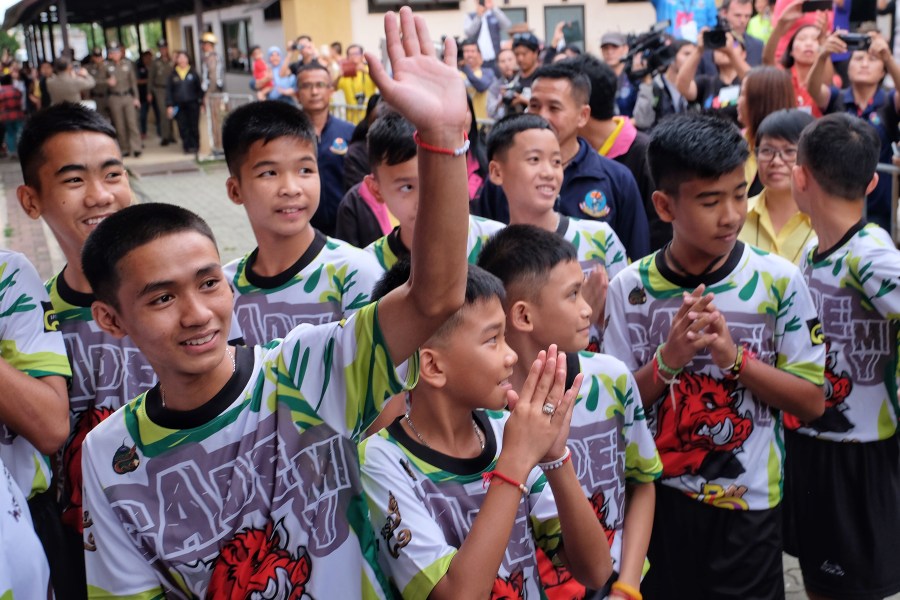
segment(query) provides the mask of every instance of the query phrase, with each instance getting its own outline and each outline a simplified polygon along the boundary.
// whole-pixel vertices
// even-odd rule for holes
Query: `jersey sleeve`
[[[341,304],[344,317],[348,317],[371,302],[371,294],[374,287],[383,273],[381,267],[371,254],[361,250],[353,249],[353,259],[341,267],[332,275],[335,284],[341,292]]]
[[[630,273],[626,271],[613,278],[608,287],[606,303],[606,324],[603,340],[603,352],[621,360],[632,373],[643,365],[638,364],[637,359],[633,351],[634,344],[630,340],[626,318],[625,309],[628,291],[628,284],[631,280]]]
[[[165,595],[157,577],[147,558],[141,554],[127,533],[119,516],[108,501],[94,465],[95,458],[92,451],[92,436],[88,436],[83,445],[82,456],[84,535],[84,550],[88,597],[92,599],[158,598]],[[118,511],[128,511],[128,507],[119,507]]]
[[[15,368],[33,377],[57,376],[70,377],[71,373],[62,335],[57,329],[57,317],[50,303],[47,292],[33,266],[21,254],[5,253],[0,258],[0,294],[0,355]]]
[[[377,318],[378,303],[372,303],[365,306],[348,319],[320,326],[301,325],[290,332],[279,347],[280,351],[275,367],[276,375],[285,391],[284,395],[298,393],[295,399],[284,398],[289,402],[296,400],[295,419],[298,425],[305,428],[325,422],[340,433],[357,440],[378,415],[389,397],[416,386],[418,375],[418,353],[399,366],[393,364]]]
[[[662,463],[652,436],[649,430],[638,387],[632,373],[629,372],[618,376],[613,383],[614,387],[613,394],[623,399],[624,413],[622,432],[625,442],[625,478],[628,483],[651,483],[662,476]]]
[[[820,321],[808,288],[802,278],[801,272],[791,265],[789,278],[775,279],[770,285],[770,294],[771,302],[765,310],[772,310],[773,306],[777,312],[775,329],[776,351],[775,367],[819,386],[824,385],[825,349]]]
[[[405,599],[425,599],[447,572],[457,549],[448,542],[440,527],[419,495],[401,463],[405,459],[402,453],[389,447],[391,442],[376,436],[365,441],[360,448],[362,482],[369,504],[373,528],[383,543],[383,562],[391,578]]]
[[[900,268],[900,251],[894,248],[887,233],[874,227],[868,227],[862,231],[866,233],[866,253],[861,256],[848,256],[848,272],[847,285],[855,288],[860,295],[863,307],[878,313],[887,320],[900,321]]]

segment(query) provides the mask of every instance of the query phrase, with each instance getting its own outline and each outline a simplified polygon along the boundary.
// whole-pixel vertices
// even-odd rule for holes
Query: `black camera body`
[[[838,36],[847,46],[847,51],[852,52],[860,50],[868,50],[871,45],[872,39],[868,34],[860,33],[845,33]]]
[[[723,48],[727,45],[727,33],[731,30],[727,23],[720,18],[717,23],[716,27],[708,30],[703,33],[703,44],[705,49],[711,49],[713,50]]]
[[[675,58],[675,53],[667,41],[665,32],[672,21],[666,20],[653,25],[649,31],[636,35],[629,35],[627,39],[629,53],[620,60],[625,66],[625,71],[628,77],[633,81],[639,80],[648,75],[652,77],[668,68]],[[634,57],[641,56],[645,67],[637,70],[633,69]]]

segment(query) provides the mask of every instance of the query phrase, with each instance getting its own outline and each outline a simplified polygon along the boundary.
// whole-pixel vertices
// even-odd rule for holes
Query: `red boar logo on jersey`
[[[745,471],[735,454],[749,437],[753,428],[752,420],[738,413],[736,407],[735,381],[718,381],[708,375],[695,373],[682,373],[673,391],[677,401],[674,408],[668,396],[660,403],[657,416],[658,423],[655,441],[663,462],[663,477],[668,478],[689,475],[699,475],[707,479],[722,477],[734,478]]]
[[[497,576],[493,585],[491,596],[491,600],[525,600],[524,581],[525,581],[523,572],[518,569],[505,578]]]
[[[266,524],[265,529],[247,529],[240,532],[223,547],[214,565],[206,598],[222,600],[237,598],[270,598],[282,600],[309,600],[309,596],[304,593],[311,574],[311,560],[303,547],[299,548],[296,556],[289,553],[281,544],[281,537],[271,522]]]
[[[67,505],[62,514],[61,521],[78,532],[83,532],[82,503],[82,473],[81,468],[82,446],[87,434],[101,422],[111,415],[114,411],[109,408],[103,407],[99,408],[90,408],[79,413],[76,419],[71,438],[63,453],[63,466],[66,485],[66,497]]]
[[[612,547],[615,535],[615,529],[609,526],[608,521],[609,501],[604,496],[602,489],[598,489],[590,498],[591,505],[600,523],[604,530],[607,540],[609,546]]]
[[[853,429],[855,425],[844,414],[848,407],[844,402],[852,391],[852,382],[848,373],[844,371],[839,374],[834,371],[837,366],[837,353],[830,351],[830,344],[826,342],[826,358],[824,376],[825,410],[823,416],[809,423],[810,427],[820,432],[844,433]],[[784,425],[787,429],[795,430],[804,425],[795,415],[784,413]]]

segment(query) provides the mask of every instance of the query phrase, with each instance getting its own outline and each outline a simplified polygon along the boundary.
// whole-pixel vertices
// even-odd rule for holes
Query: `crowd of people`
[[[115,598],[533,598],[563,599],[785,598],[782,552],[797,555],[809,598],[882,598],[900,591],[900,440],[900,252],[885,227],[877,165],[897,135],[899,103],[882,81],[899,70],[877,33],[847,38],[822,11],[803,16],[798,0],[768,12],[743,0],[724,0],[722,47],[703,23],[682,20],[661,39],[670,62],[652,70],[619,33],[603,35],[599,56],[571,49],[560,26],[546,48],[528,31],[500,40],[510,23],[491,0],[482,0],[465,19],[465,40],[433,40],[422,17],[405,8],[384,18],[389,68],[354,44],[337,70],[318,60],[310,37],[250,55],[257,100],[231,111],[220,132],[228,175],[222,196],[245,209],[255,239],[245,256],[222,266],[212,230],[200,217],[161,198],[135,205],[123,157],[140,147],[130,125],[156,109],[163,141],[174,140],[162,117],[175,118],[189,144],[204,93],[222,84],[211,36],[200,73],[178,52],[166,70],[148,59],[144,78],[111,46],[98,78],[63,60],[66,84],[52,76],[45,87],[66,98],[34,111],[14,137],[24,183],[15,190],[22,211],[50,228],[67,265],[44,284],[22,254],[0,253],[0,597]],[[362,106],[355,124],[331,114],[336,88]],[[846,52],[846,88],[833,55]],[[141,107],[165,87],[165,102]],[[772,60],[785,39],[781,67]]]

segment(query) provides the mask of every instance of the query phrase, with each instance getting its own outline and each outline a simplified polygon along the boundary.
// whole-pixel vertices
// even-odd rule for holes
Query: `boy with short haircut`
[[[244,105],[229,115],[223,127],[223,144],[230,175],[226,183],[229,198],[246,209],[257,243],[257,248],[245,256],[226,265],[225,272],[235,292],[235,316],[248,345],[258,345],[283,337],[300,323],[320,324],[341,320],[369,303],[369,294],[380,273],[376,262],[364,252],[344,242],[327,237],[312,226],[310,219],[319,206],[321,188],[316,153],[316,135],[305,113],[284,102],[268,101]]]
[[[826,362],[826,408],[823,417],[813,421],[787,423],[786,439],[785,532],[787,550],[799,558],[806,590],[817,597],[841,598],[884,597],[900,592],[900,574],[895,563],[900,544],[900,471],[897,430],[897,373],[900,324],[900,255],[889,235],[876,225],[864,223],[866,197],[876,185],[875,168],[879,157],[878,134],[867,122],[843,113],[827,116],[808,126],[800,137],[797,162],[792,173],[794,196],[800,209],[809,214],[819,241],[805,253],[800,265],[822,319],[822,331],[828,351]]]
[[[649,555],[651,565],[665,565],[650,571],[644,583],[647,598],[706,597],[783,598],[781,516],[783,445],[782,410],[810,420],[822,414],[824,349],[812,300],[797,268],[788,261],[744,245],[736,239],[746,215],[746,183],[743,167],[749,151],[739,131],[729,123],[712,117],[689,114],[668,118],[654,129],[648,153],[657,188],[652,197],[660,218],[673,224],[674,238],[664,249],[629,266],[610,283],[603,347],[633,370],[663,464]]]
[[[539,115],[548,121],[558,140],[564,172],[557,208],[561,214],[586,219],[601,220],[609,223],[622,242],[630,259],[637,260],[649,252],[647,219],[640,193],[631,172],[625,167],[598,154],[587,141],[578,135],[579,128],[585,125],[590,115],[591,82],[586,75],[568,66],[558,63],[541,67],[536,71],[527,112]],[[504,222],[509,220],[508,200],[500,187],[488,181],[483,189],[476,208],[480,215]]]
[[[556,233],[576,247],[577,257],[588,282],[584,290],[597,325],[591,336],[591,347],[596,351],[599,347],[599,331],[602,327],[605,293],[608,281],[627,265],[626,252],[612,228],[605,222],[566,216],[559,213],[554,208],[563,179],[563,170],[559,144],[550,124],[540,116],[527,113],[507,117],[497,122],[492,129],[487,142],[490,181],[501,187],[509,202],[510,224],[528,224]]]
[[[151,367],[129,337],[116,338],[101,330],[93,319],[90,308],[95,296],[83,272],[80,257],[85,240],[101,221],[130,204],[132,195],[115,132],[109,121],[96,112],[76,104],[64,103],[43,110],[32,117],[23,130],[19,148],[19,156],[24,182],[16,191],[21,207],[33,219],[43,218],[59,244],[66,259],[66,266],[45,284],[65,344],[72,373],[69,395],[70,432],[53,478],[62,489],[61,509],[68,545],[59,544],[60,562],[72,570],[68,584],[57,587],[57,594],[80,594],[84,587],[81,494],[81,445],[88,432],[132,397],[150,388],[156,379]],[[56,566],[51,552],[50,561],[55,572]]]
[[[511,225],[488,240],[478,264],[502,279],[506,292],[507,336],[511,349],[523,356],[530,356],[546,345],[555,344],[566,354],[569,379],[580,373],[584,377],[576,399],[569,436],[569,445],[582,490],[590,501],[605,531],[618,581],[612,591],[615,596],[630,588],[639,589],[653,520],[654,490],[652,483],[662,473],[662,464],[647,426],[638,388],[628,368],[619,360],[607,355],[579,351],[586,346],[592,310],[583,295],[584,284],[576,250],[571,244],[554,233],[529,225]],[[584,597],[585,589],[573,587],[566,569],[542,569],[542,578],[551,598]],[[517,389],[528,374],[517,364],[509,380]]]
[[[567,359],[553,347],[531,355],[539,357],[517,387],[509,377],[518,357],[504,340],[503,285],[497,278],[476,266],[469,266],[465,304],[421,347],[419,383],[409,394],[408,412],[360,446],[363,482],[372,513],[372,524],[384,540],[383,563],[404,599],[543,597],[536,555],[538,546],[554,557],[558,566],[569,564],[579,579],[593,587],[601,587],[612,571],[604,533],[581,491],[566,444],[576,386],[564,393]],[[375,296],[407,278],[408,262],[398,262],[379,284]]]
[[[4,568],[32,573],[29,563],[47,568],[47,560],[39,544],[30,544],[35,529],[57,566],[61,531],[56,490],[51,487],[50,455],[55,455],[67,439],[69,430],[67,381],[71,374],[62,336],[57,329],[58,321],[42,283],[34,268],[23,255],[0,249],[0,380],[4,381],[0,389],[0,492],[7,500],[0,499],[0,540],[5,549],[0,550],[0,597],[7,590],[3,588]],[[22,577],[20,573],[13,573],[7,582],[15,581],[14,591],[23,597],[46,597],[47,579]],[[23,522],[32,529],[27,538],[15,539],[13,532]],[[54,582],[59,586],[69,584],[65,579],[59,578]],[[18,485],[7,485],[6,476]],[[62,575],[56,568],[53,576]]]
[[[138,205],[112,216],[97,228],[85,248],[83,262],[98,299],[92,307],[98,323],[114,336],[131,334],[159,375],[160,385],[138,397],[92,432],[85,444],[85,552],[91,597],[183,597],[238,598],[261,595],[325,598],[382,598],[391,594],[377,566],[374,534],[369,527],[359,477],[356,443],[387,397],[414,383],[418,367],[417,348],[462,304],[465,291],[465,218],[468,204],[464,160],[452,151],[462,146],[466,110],[463,84],[455,75],[455,44],[447,44],[443,64],[435,58],[425,22],[404,7],[398,28],[394,12],[385,16],[385,33],[395,79],[372,57],[372,73],[386,97],[418,125],[422,142],[434,148],[420,158],[425,201],[419,211],[413,275],[407,284],[341,322],[296,328],[284,339],[265,346],[228,348],[224,335],[232,318],[232,298],[209,227],[194,214],[172,205]]]
[[[420,194],[418,171],[418,148],[413,136],[415,129],[409,121],[395,111],[383,109],[383,113],[372,125],[367,135],[367,142],[371,174],[366,176],[366,182],[378,201],[386,204],[391,214],[400,223],[390,232],[365,248],[366,252],[373,255],[384,271],[388,271],[401,257],[408,256],[413,245],[414,229]],[[469,262],[474,264],[485,241],[494,233],[503,228],[503,224],[476,216],[470,216],[468,237],[466,250]]]

